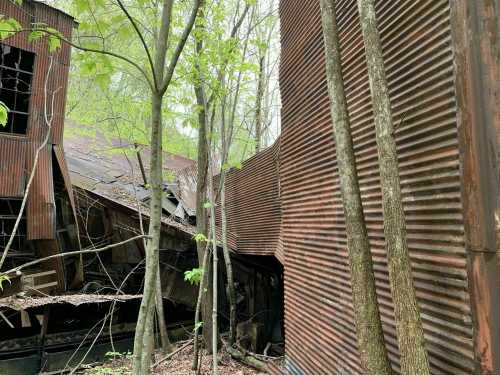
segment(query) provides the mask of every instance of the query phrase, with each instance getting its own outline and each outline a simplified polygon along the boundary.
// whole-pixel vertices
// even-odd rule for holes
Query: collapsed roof
[[[148,146],[133,143],[123,139],[114,139],[108,140],[102,133],[97,133],[95,137],[86,136],[76,132],[71,132],[64,140],[64,147],[72,185],[117,204],[147,215],[150,192],[147,185],[147,180],[149,176],[149,167],[150,150]],[[193,235],[196,211],[195,207],[196,175],[196,162],[185,157],[164,152],[164,189],[163,210],[164,214],[163,221],[166,224]],[[82,127],[68,121],[66,126],[74,130]]]

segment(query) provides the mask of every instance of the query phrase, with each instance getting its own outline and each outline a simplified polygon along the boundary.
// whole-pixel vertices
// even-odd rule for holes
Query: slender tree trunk
[[[228,294],[230,309],[230,322],[229,341],[229,345],[234,345],[236,334],[236,295],[232,263],[227,238],[227,217],[226,194],[226,186],[225,182],[226,176],[226,171],[221,171],[221,194],[220,198],[221,214],[222,245],[227,276]]]
[[[402,374],[431,374],[426,350],[423,330],[412,277],[412,272],[406,236],[405,218],[402,201],[398,165],[398,159],[390,101],[380,38],[377,23],[374,4],[374,0],[358,0],[358,5],[364,41],[374,111],[382,191],[382,198],[384,217],[384,229],[389,267],[389,274],[396,321],[396,329],[401,357],[401,368]]]
[[[227,238],[227,217],[226,194],[226,170],[234,125],[235,111],[235,107],[233,106],[234,110],[230,113],[228,126],[226,126],[226,99],[222,98],[221,109],[221,124],[220,131],[222,155],[219,186],[220,190],[221,229],[223,254],[225,263],[227,280],[228,298],[230,309],[230,322],[229,345],[234,345],[236,330],[236,296],[232,264]],[[235,93],[234,103],[235,105],[239,94],[239,89],[240,85],[239,80],[239,76]],[[225,91],[225,78],[222,82],[223,91]]]
[[[162,350],[165,355],[171,353],[172,349],[171,343],[169,339],[168,334],[163,305],[162,286],[160,269],[158,263],[157,278],[157,284],[155,294],[156,304],[156,308],[158,319],[158,327],[160,335],[161,343]]]
[[[369,241],[365,223],[359,186],[348,112],[341,67],[341,58],[334,0],[321,0],[321,9],[326,58],[327,75],[332,119],[334,130],[337,157],[346,225],[348,250],[350,262],[353,303],[357,333],[358,345],[362,366],[366,375],[380,375],[392,373],[386,350],[379,312],[374,274]]]
[[[212,178],[210,178],[208,185],[211,205],[210,214],[210,226],[212,238],[212,280],[213,297],[212,308],[212,328],[213,332],[212,337],[212,346],[213,366],[212,375],[218,375],[218,326],[217,322],[218,312],[218,263],[217,242],[215,216],[215,204]],[[209,165],[209,171],[213,170]],[[211,177],[214,174],[210,173]]]
[[[159,248],[160,244],[163,186],[162,160],[163,156],[162,145],[162,107],[163,93],[158,89],[163,83],[171,14],[173,2],[169,0],[165,0],[163,5],[160,30],[157,41],[154,69],[155,89],[152,93],[151,106],[151,150],[149,183],[151,187],[150,218],[148,231],[151,238],[147,241],[146,252],[146,266],[143,296],[139,312],[134,343],[133,375],[139,375],[148,374],[151,361],[151,342],[153,338],[153,320],[155,305],[155,292],[158,279],[159,261]]]
[[[159,258],[159,247],[161,231],[162,197],[163,192],[162,189],[162,129],[161,123],[162,99],[159,94],[153,92],[152,99],[152,118],[151,141],[151,159],[150,182],[152,191],[151,196],[150,212],[149,233],[150,238],[147,243],[146,252],[146,267],[143,296],[139,312],[134,344],[134,363],[133,374],[138,375],[147,374],[149,371],[149,366],[151,358],[150,346],[150,342],[152,338],[152,327],[155,304],[155,291],[157,283],[157,278]]]
[[[255,153],[257,153],[261,150],[262,144],[262,133],[263,127],[262,104],[264,93],[265,67],[265,53],[260,52],[262,55],[259,60],[259,68],[257,89],[256,98],[255,124]]]
[[[205,90],[202,77],[203,75],[202,68],[196,63],[197,78],[195,81],[194,88],[198,109],[198,151],[196,205],[197,233],[202,234],[208,237],[208,220],[207,211],[204,206],[207,199],[207,190],[208,178],[212,178],[208,174],[208,165],[209,155],[207,133],[208,124],[207,115],[207,103]],[[210,281],[205,286],[206,291],[202,288],[203,294],[202,303],[203,335],[206,348],[210,352],[212,337],[212,326],[209,319],[212,311],[212,287]],[[202,39],[197,36],[203,32],[205,19],[204,8],[201,8],[195,28],[196,46],[196,50],[197,58],[201,59],[201,55],[203,50],[203,44]],[[201,241],[197,242],[197,253],[199,265],[203,265],[204,253],[206,250],[206,244]],[[204,275],[210,280],[212,267],[209,262],[204,270]]]
[[[198,336],[200,320],[203,291],[206,287],[207,283],[207,278],[204,272],[199,285],[197,301],[195,312],[195,321],[194,338],[193,359],[192,370],[198,370],[198,355],[199,351]],[[208,264],[210,260],[209,255],[208,247],[206,247],[204,251],[202,266],[203,270],[207,269]]]

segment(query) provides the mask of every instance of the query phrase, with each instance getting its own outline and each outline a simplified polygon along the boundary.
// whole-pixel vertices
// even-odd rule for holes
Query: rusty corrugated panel
[[[77,219],[75,202],[71,180],[68,167],[66,161],[64,150],[61,145],[55,145],[53,148],[55,153],[57,162],[58,162],[59,168],[63,177],[64,182],[69,198],[73,211],[75,217],[75,221]]]
[[[407,120],[396,133],[410,253],[432,371],[436,374],[469,374],[474,366],[473,331],[468,284],[462,208],[457,119],[450,20],[450,4],[448,0],[407,0],[398,2],[376,1],[394,115],[397,123],[404,113]],[[286,350],[290,365],[306,374],[361,373],[354,326],[344,220],[327,92],[319,1],[281,0],[282,60],[280,74],[283,107],[280,168],[282,213],[282,237],[285,254],[285,304]],[[399,359],[388,276],[383,230],[381,195],[373,118],[364,51],[356,0],[336,1],[341,42],[343,71],[364,209],[372,249],[380,307],[387,347],[395,370],[399,371]]]
[[[289,374],[286,370],[281,368],[275,364],[273,363],[269,363],[267,367],[267,373],[271,375],[289,375]]]
[[[62,42],[60,50],[49,54],[46,38],[33,43],[28,42],[28,33],[24,32],[3,40],[2,43],[30,51],[36,54],[32,87],[32,96],[30,100],[30,115],[28,129],[28,137],[33,140],[42,141],[47,129],[46,122],[44,118],[45,110],[45,99],[47,99],[48,114],[51,114],[52,98],[54,98],[54,114],[53,112],[51,141],[56,144],[62,143],[67,86],[71,49],[68,44]],[[15,18],[24,28],[29,29],[32,22],[40,22],[56,29],[67,39],[71,39],[74,22],[73,18],[43,3],[28,1],[21,7],[9,1],[2,1],[0,5],[0,13]],[[44,89],[46,77],[50,63],[53,59],[52,69],[47,86],[47,96]]]
[[[26,146],[26,139],[19,137],[0,137],[0,197],[5,197],[9,198],[16,197],[22,197],[24,192],[25,180],[25,168]]]
[[[279,147],[279,139],[274,145],[244,162],[240,170],[232,168],[227,174],[226,185],[226,193],[228,228],[229,232],[236,237],[236,249],[239,254],[274,255],[277,246],[281,228],[281,212],[279,198],[278,155]],[[220,225],[220,213],[217,217],[217,224]],[[218,176],[215,180],[214,186],[218,186]]]
[[[51,140],[53,144],[58,144],[62,143],[64,123],[66,97],[70,56],[70,48],[68,44],[62,43],[60,49],[53,53],[49,53],[46,47],[46,42],[35,42],[37,57],[35,61],[35,65],[33,85],[33,92],[30,115],[31,114],[29,133],[30,138],[41,141],[44,137],[47,126],[47,122],[45,118],[45,111],[49,115],[49,119],[51,124]],[[47,7],[35,7],[34,16],[38,22],[43,22],[59,30],[66,38],[71,39],[72,25],[71,19],[60,20],[61,17],[65,17]],[[52,59],[52,66],[47,84],[47,90],[45,90],[46,78],[49,70]],[[54,104],[52,115],[52,100]]]
[[[40,152],[33,182],[29,192],[27,206],[28,240],[43,239],[55,239],[55,205],[52,161],[52,145],[48,144]],[[30,174],[33,169],[36,153],[39,145],[35,143],[31,143],[27,148],[26,167],[27,173]]]

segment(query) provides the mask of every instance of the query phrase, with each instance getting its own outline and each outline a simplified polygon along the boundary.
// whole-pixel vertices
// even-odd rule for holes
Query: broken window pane
[[[29,108],[31,93],[35,54],[21,49],[0,43],[0,99],[9,109],[8,121],[6,127],[0,127],[0,132],[16,134],[26,134],[28,126]]]

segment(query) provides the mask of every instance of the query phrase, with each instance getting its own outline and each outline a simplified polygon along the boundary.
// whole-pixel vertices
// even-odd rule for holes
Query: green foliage
[[[3,40],[13,35],[23,29],[21,25],[18,21],[13,18],[6,18],[5,16],[1,15],[0,16],[0,40]]]
[[[198,233],[194,235],[193,238],[197,243],[206,242],[208,242],[208,240],[206,236],[202,233]]]
[[[4,274],[0,274],[0,290],[3,291],[3,286],[4,282],[9,282],[7,283],[11,284],[10,278],[9,276]]]
[[[203,205],[203,206],[205,209],[209,209],[215,206],[210,202],[205,202]]]
[[[196,324],[195,325],[193,329],[193,332],[195,332],[199,330],[199,329],[203,327],[203,322],[201,321]]]
[[[6,104],[1,101],[0,102],[0,126],[1,126],[5,127],[7,123],[8,117],[9,109],[6,105]]]
[[[202,279],[204,272],[203,268],[193,268],[192,270],[186,271],[184,273],[184,280],[188,282],[192,285],[199,285]]]
[[[28,41],[31,43],[35,42],[41,39],[46,37],[50,53],[54,52],[61,47],[61,40],[65,38],[59,31],[51,27],[44,23],[33,23],[32,26],[33,30],[29,33],[28,37]]]

